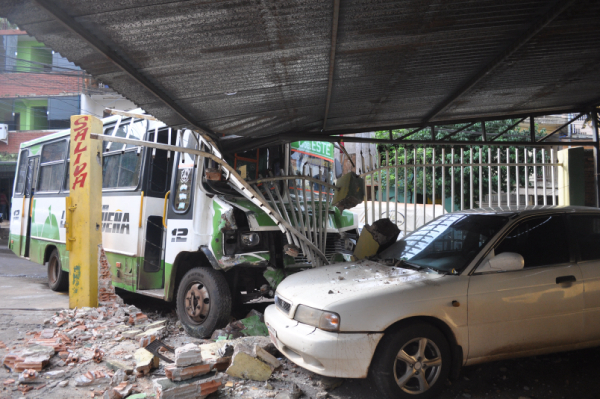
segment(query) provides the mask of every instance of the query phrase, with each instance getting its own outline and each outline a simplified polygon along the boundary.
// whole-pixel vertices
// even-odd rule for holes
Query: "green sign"
[[[333,143],[316,141],[299,141],[291,143],[292,150],[298,151],[326,159],[333,162],[334,158],[334,147]]]

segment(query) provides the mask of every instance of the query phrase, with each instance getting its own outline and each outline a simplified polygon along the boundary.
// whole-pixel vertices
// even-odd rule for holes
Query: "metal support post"
[[[97,134],[102,135],[103,125],[100,119],[87,115],[73,115],[71,119],[70,164],[70,195],[66,199],[66,248],[69,253],[69,308],[82,307],[96,307],[98,303],[98,266],[97,262],[98,246],[102,241],[101,231],[102,217],[102,141],[91,139],[91,134]]]
[[[532,116],[530,116],[530,140],[533,144],[534,143],[536,142],[535,135],[535,126],[534,117]]]
[[[599,179],[600,175],[600,163],[599,159],[600,153],[600,140],[598,128],[598,114],[597,109],[593,109],[591,113],[593,131],[594,147],[594,152],[595,174],[595,179],[594,179],[596,187],[596,207],[600,207],[600,183]]]

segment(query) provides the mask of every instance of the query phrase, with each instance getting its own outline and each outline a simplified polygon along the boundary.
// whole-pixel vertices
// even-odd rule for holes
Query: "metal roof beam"
[[[497,68],[501,64],[526,44],[542,30],[575,2],[575,0],[556,0],[549,10],[535,22],[515,41],[506,49],[456,90],[428,113],[422,121],[423,124],[427,124],[450,106],[459,98]]]
[[[331,44],[329,70],[328,85],[325,108],[322,130],[326,129],[327,122],[331,99],[335,66],[335,58],[337,42],[337,36],[340,4],[340,0],[334,0],[334,1]]]
[[[216,139],[215,133],[201,126],[194,122],[192,117],[162,90],[159,88],[107,45],[100,40],[84,27],[64,11],[48,0],[34,0],[38,5],[49,13],[66,28],[90,45],[90,46],[103,55],[115,65],[151,93],[193,127]]]

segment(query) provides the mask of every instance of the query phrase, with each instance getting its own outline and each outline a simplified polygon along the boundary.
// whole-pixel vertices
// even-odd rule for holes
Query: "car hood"
[[[334,311],[350,302],[369,300],[371,298],[385,296],[393,293],[395,297],[403,292],[412,291],[419,287],[439,285],[439,281],[446,276],[433,272],[427,272],[388,266],[371,261],[363,260],[362,261],[343,263],[307,270],[290,276],[283,280],[277,289],[278,295],[292,304],[290,315],[294,314],[296,305],[301,304],[319,309]],[[421,295],[412,295],[413,300]],[[434,290],[430,290],[429,294],[434,295]]]

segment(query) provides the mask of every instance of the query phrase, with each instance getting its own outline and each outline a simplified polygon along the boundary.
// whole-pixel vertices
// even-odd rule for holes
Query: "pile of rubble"
[[[225,328],[216,332],[212,340],[193,339],[185,334],[174,313],[158,319],[150,317],[135,306],[127,306],[116,302],[96,308],[83,308],[59,311],[45,321],[43,330],[26,332],[26,339],[8,345],[0,344],[3,365],[9,375],[0,386],[0,397],[12,391],[27,396],[30,392],[50,397],[81,395],[110,399],[155,397],[160,398],[203,398],[219,390],[219,397],[275,398],[282,399],[298,398],[303,392],[297,385],[305,383],[314,388],[310,394],[305,390],[306,397],[325,397],[326,392],[316,384],[320,377],[304,375],[300,378],[299,368],[285,360],[266,336],[251,336],[257,333],[264,335],[266,331],[260,312],[253,311],[244,319],[232,322]],[[294,382],[289,377],[299,377]]]
[[[174,311],[163,317],[150,317],[135,306],[128,306],[117,296],[111,283],[110,268],[103,250],[100,246],[98,255],[99,273],[99,307],[61,310],[45,321],[41,330],[26,332],[26,339],[16,338],[17,343],[0,344],[0,353],[3,365],[8,374],[0,386],[0,399],[7,393],[12,397],[18,392],[26,396],[30,392],[49,398],[78,397],[86,390],[88,397],[101,397],[105,399],[138,399],[153,396],[157,398],[203,398],[218,391],[220,397],[295,399],[301,396],[323,398],[327,396],[326,388],[336,385],[324,384],[325,379],[304,371],[282,358],[267,336],[268,332],[261,313],[253,310],[244,319],[234,320],[225,328],[215,331],[211,340],[194,339],[186,335]]]

